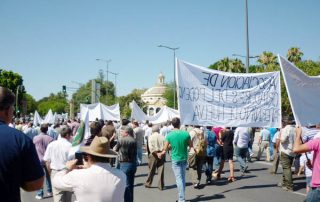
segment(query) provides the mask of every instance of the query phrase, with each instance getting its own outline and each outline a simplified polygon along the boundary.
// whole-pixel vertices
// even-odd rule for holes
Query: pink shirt
[[[315,139],[311,140],[306,143],[308,148],[313,151],[314,151],[313,160],[313,171],[311,183],[311,187],[320,187],[320,155],[318,151],[320,150],[320,139],[316,138],[318,139]]]

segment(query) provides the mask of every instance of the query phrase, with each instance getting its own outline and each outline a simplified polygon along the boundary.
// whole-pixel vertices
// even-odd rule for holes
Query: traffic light
[[[62,87],[62,92],[66,94],[66,86],[64,84]]]

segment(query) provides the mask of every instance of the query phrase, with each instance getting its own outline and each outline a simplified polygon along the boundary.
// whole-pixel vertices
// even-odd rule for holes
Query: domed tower
[[[166,89],[165,82],[165,77],[161,72],[158,76],[158,80],[155,86],[150,88],[144,93],[141,96],[143,102],[146,103],[147,109],[147,115],[151,116],[156,114],[161,108],[162,107],[166,105],[166,100],[167,99],[163,98],[163,93],[164,95]]]

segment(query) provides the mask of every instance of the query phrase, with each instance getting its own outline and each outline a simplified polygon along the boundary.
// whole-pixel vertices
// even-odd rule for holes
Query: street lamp
[[[108,73],[113,74],[115,77],[115,97],[117,97],[117,77],[119,74],[120,73],[109,72],[111,71],[107,72]]]
[[[245,11],[246,21],[245,19],[246,23],[245,23],[246,25],[246,73],[250,72],[249,71],[249,35],[248,20],[248,0],[244,0],[246,1],[246,7]]]
[[[106,59],[102,59],[98,58],[98,59],[95,60],[97,61],[101,61],[106,62],[107,66],[107,83],[108,81],[108,76],[109,68],[109,64],[112,60],[111,59],[107,59],[106,61]]]
[[[243,57],[243,58],[247,58],[247,56],[245,56],[238,54],[232,54],[232,56]],[[256,55],[258,56],[249,56],[249,59],[257,58],[260,56]]]
[[[179,47],[173,48],[168,46],[162,45],[158,45],[158,47],[166,48],[172,50],[173,52],[173,64],[174,70],[173,68],[174,72],[174,109],[177,107],[175,107],[176,105],[176,85],[175,70],[175,51],[179,49]]]

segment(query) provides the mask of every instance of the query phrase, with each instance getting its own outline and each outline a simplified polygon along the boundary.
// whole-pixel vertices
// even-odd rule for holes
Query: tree
[[[266,71],[269,67],[269,69],[273,69],[274,68],[278,65],[278,61],[276,56],[271,52],[264,51],[260,56],[259,55],[258,61],[263,67]]]
[[[174,82],[172,82],[167,84],[166,85],[166,89],[163,95],[163,96],[166,100],[166,105],[171,108],[175,107],[174,106]],[[176,96],[176,100],[177,102],[177,98]],[[176,106],[177,108],[177,103]],[[177,97],[177,94],[176,95]]]
[[[53,112],[62,113],[66,113],[68,110],[68,103],[66,97],[63,92],[59,92],[56,94],[51,93],[48,97],[45,97],[38,101],[38,105],[37,109],[40,115],[44,116],[49,110],[50,109],[52,109]]]
[[[37,108],[37,104],[36,100],[29,94],[28,93],[24,94],[24,97],[27,102],[27,114],[34,113]]]
[[[130,102],[131,103],[134,99],[135,101],[139,107],[143,109],[144,108],[144,104],[141,98],[141,96],[145,91],[145,89],[134,89],[131,93],[125,96],[120,96],[119,99],[119,104],[121,112],[121,117],[130,118],[131,114]]]
[[[95,81],[100,84],[100,95],[99,102],[100,102],[109,106],[115,104],[117,100],[116,101],[115,92],[115,88],[114,84],[110,81],[108,81],[108,82],[104,80],[104,74],[102,70],[99,70],[98,75]],[[81,86],[72,96],[72,101],[73,99],[75,109],[73,110],[76,112],[80,112],[80,104],[89,104],[91,103],[92,91],[92,82],[90,79],[86,84]]]
[[[243,64],[241,60],[237,59],[231,59],[227,57],[226,57],[209,66],[210,69],[213,69],[221,71],[230,72],[241,73],[245,72],[244,64]]]
[[[17,73],[11,72],[13,71],[8,71],[1,69],[0,70],[0,86],[2,86],[8,88],[15,94],[16,94],[17,104],[17,108],[15,112],[17,114],[19,114],[19,109],[22,109],[22,105],[23,95],[25,92],[25,90],[22,84],[23,84],[23,80],[21,75]]]
[[[303,54],[300,50],[301,49],[297,47],[293,47],[289,49],[287,55],[288,60],[291,62],[297,64],[295,63],[301,62],[301,61]]]

